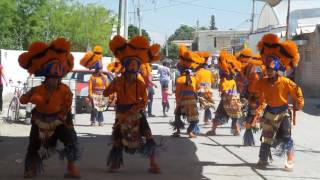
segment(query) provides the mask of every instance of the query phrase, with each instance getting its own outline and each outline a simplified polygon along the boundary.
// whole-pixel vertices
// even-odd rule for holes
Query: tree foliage
[[[11,49],[27,49],[29,44],[34,41],[44,41],[48,42],[57,37],[63,37],[72,42],[72,51],[85,51],[89,48],[91,48],[98,44],[103,46],[105,50],[110,38],[113,25],[116,23],[116,18],[109,10],[104,7],[91,4],[82,4],[74,0],[2,0],[0,2],[0,21],[2,22],[0,25],[0,37],[2,40],[0,43],[0,48]]]
[[[185,25],[181,25],[178,29],[175,30],[174,34],[171,35],[168,39],[169,43],[170,42],[174,40],[192,40],[194,36],[194,33],[195,29],[193,27]]]
[[[128,31],[128,35],[129,39],[130,39],[135,36],[139,35],[139,28],[131,24],[130,26],[129,24]],[[146,37],[150,42],[151,40],[151,39],[148,33],[145,29],[141,29],[141,31],[142,35]]]
[[[161,57],[166,57],[173,60],[177,60],[179,58],[178,55],[178,46],[175,44],[171,43],[169,44],[168,45],[168,56],[166,56],[166,47],[164,46],[161,50]]]
[[[193,27],[185,25],[181,25],[178,29],[175,30],[174,34],[170,35],[167,41],[168,47],[168,58],[175,60],[179,59],[178,58],[178,46],[172,43],[172,41],[177,40],[191,40],[194,38],[194,34],[195,30]],[[161,53],[162,57],[166,57],[166,46],[163,46]]]
[[[210,21],[210,30],[217,30],[217,29],[215,21],[215,15],[212,15]]]

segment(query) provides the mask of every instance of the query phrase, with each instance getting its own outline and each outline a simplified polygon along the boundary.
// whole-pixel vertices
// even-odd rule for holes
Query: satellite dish
[[[272,7],[273,7],[279,4],[282,0],[257,0],[260,1],[267,3]]]

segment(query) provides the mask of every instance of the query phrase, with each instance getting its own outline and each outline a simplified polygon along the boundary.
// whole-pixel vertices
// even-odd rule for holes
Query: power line
[[[198,1],[202,1],[200,0],[191,0],[191,1],[176,3],[177,4],[172,4],[158,7],[146,9],[141,10],[140,12],[145,12],[154,11],[160,9],[169,8],[177,6],[184,5],[186,3],[188,3]],[[135,13],[133,12],[128,12],[131,13]]]
[[[202,8],[215,10],[218,11],[227,12],[231,13],[240,14],[251,15],[251,13],[236,11],[234,10],[222,9],[210,7],[205,6],[192,3],[195,1],[187,2],[186,2],[175,0],[173,0],[171,1],[183,3],[187,5],[193,6],[194,7],[198,7]]]
[[[202,5],[194,4],[194,2],[198,1],[202,1],[200,0],[184,1],[174,0],[170,0],[177,3],[175,4],[166,5],[162,6],[153,8],[145,9],[141,10],[141,12],[147,12],[154,11],[160,9],[170,8],[172,7],[184,5],[188,5],[190,6],[202,8],[209,9],[217,11],[227,12],[237,14],[251,15],[251,13],[237,11],[233,10],[223,9],[216,8],[204,6]],[[128,12],[131,13],[135,13],[133,12]],[[258,15],[260,14],[256,14],[254,15]]]

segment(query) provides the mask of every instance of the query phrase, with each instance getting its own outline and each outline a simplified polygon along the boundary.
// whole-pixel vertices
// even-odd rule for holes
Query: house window
[[[217,39],[218,38],[214,37],[214,48],[218,47],[217,46]]]

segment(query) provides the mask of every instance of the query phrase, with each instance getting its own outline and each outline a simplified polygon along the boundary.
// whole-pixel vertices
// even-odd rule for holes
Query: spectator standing
[[[168,96],[172,94],[169,94],[168,89],[169,88],[163,88],[162,91],[162,102],[163,112],[163,116],[165,117],[169,116],[166,114],[166,111],[167,113],[170,107],[169,103]]]
[[[159,67],[158,74],[160,74],[160,79],[161,89],[166,88],[168,88],[169,82],[171,78],[171,74],[170,70],[168,66],[169,66],[169,63],[167,62],[163,62],[163,66],[161,67]]]

